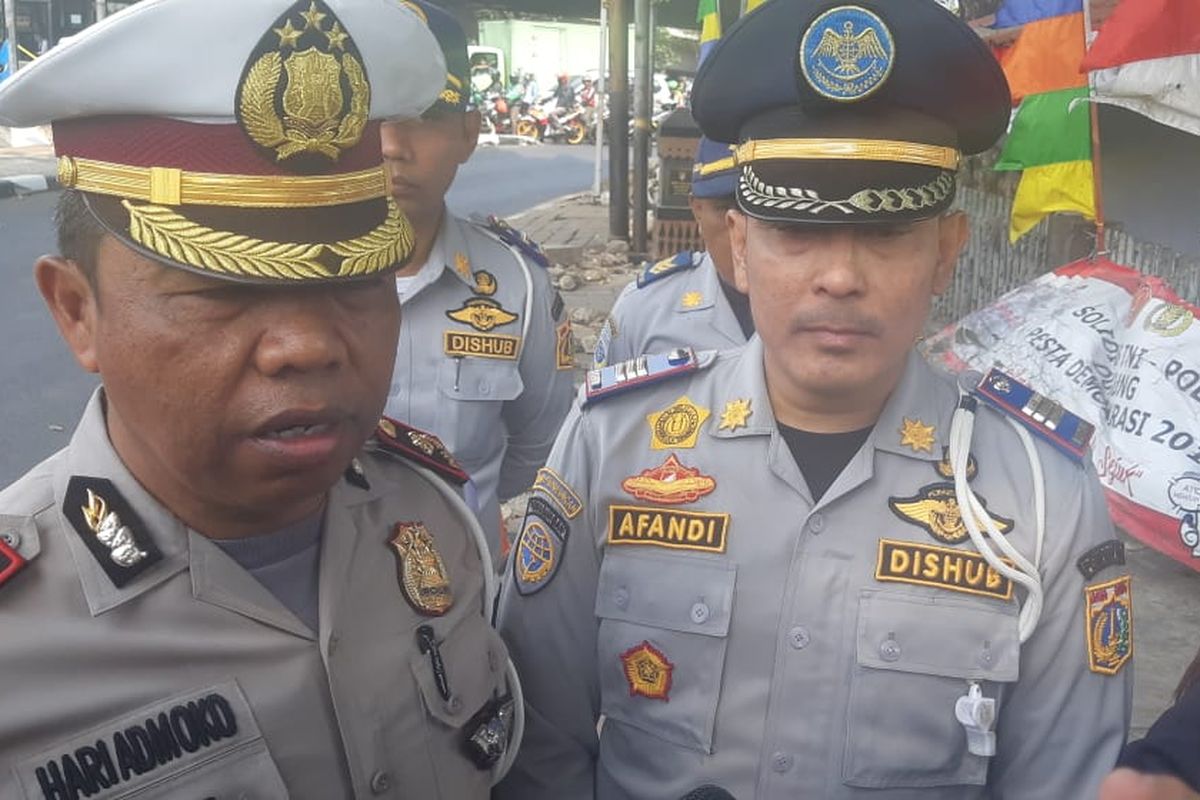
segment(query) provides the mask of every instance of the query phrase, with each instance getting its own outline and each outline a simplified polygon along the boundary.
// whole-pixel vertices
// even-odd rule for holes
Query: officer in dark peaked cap
[[[748,298],[736,288],[725,214],[734,206],[738,172],[733,157],[733,146],[701,137],[693,164],[689,201],[706,249],[700,252],[685,251],[644,268],[638,278],[623,290],[599,334],[593,360],[596,367],[619,362],[644,353],[665,351],[682,345],[700,349],[723,349],[742,345],[754,331]]]
[[[511,756],[519,722],[505,648],[490,626],[494,575],[482,532],[459,492],[466,477],[433,436],[382,417],[401,320],[391,276],[413,254],[412,222],[388,196],[379,140],[380,120],[418,116],[441,92],[446,68],[435,39],[415,12],[392,0],[143,0],[55,48],[0,86],[0,125],[52,125],[63,192],[57,219],[61,254],[37,261],[36,283],[76,362],[101,380],[67,446],[0,492],[0,662],[6,687],[0,721],[0,797],[46,800],[90,798],[485,798]]]
[[[740,350],[641,358],[595,370],[551,453],[542,490],[534,492],[501,598],[499,624],[523,678],[530,722],[515,769],[496,791],[501,798],[677,798],[702,785],[720,786],[739,799],[1092,798],[1126,737],[1132,681],[1132,585],[1086,448],[1091,426],[1002,371],[957,381],[929,367],[913,349],[935,296],[948,287],[967,232],[964,214],[951,210],[960,159],[989,147],[1004,131],[1011,99],[995,59],[968,27],[932,0],[771,0],[738,22],[700,68],[692,95],[694,117],[707,137],[735,144],[738,208],[727,215],[738,288],[749,294],[756,333]]]

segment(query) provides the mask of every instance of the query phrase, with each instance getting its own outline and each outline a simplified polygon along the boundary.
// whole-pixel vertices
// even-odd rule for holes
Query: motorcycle
[[[560,116],[553,111],[548,111],[543,105],[529,107],[518,119],[515,132],[521,136],[525,136],[543,141],[562,140],[569,144],[580,144],[587,138],[589,126],[584,118],[584,110],[580,105]]]

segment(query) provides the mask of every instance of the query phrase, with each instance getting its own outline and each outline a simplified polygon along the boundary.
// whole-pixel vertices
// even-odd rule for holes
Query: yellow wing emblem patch
[[[915,496],[903,498],[891,497],[888,502],[890,508],[901,519],[924,529],[939,542],[957,545],[970,537],[963,519],[962,511],[957,501],[953,484],[938,483],[925,486]],[[988,515],[1001,533],[1008,534],[1014,527],[1014,521],[988,511]],[[977,520],[981,529],[986,530],[983,520]],[[987,502],[980,498],[985,507]]]

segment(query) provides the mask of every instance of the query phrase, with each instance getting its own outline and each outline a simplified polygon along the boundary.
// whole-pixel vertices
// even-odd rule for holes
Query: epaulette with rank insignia
[[[377,427],[374,439],[382,451],[417,463],[434,471],[449,480],[459,485],[466,483],[470,478],[455,458],[437,436],[412,427],[387,417],[383,417]]]
[[[682,271],[692,269],[699,265],[700,261],[697,257],[697,254],[690,251],[682,251],[672,256],[652,264],[647,264],[637,277],[637,287],[642,288],[669,275]]]
[[[516,248],[541,267],[547,268],[551,265],[549,259],[539,245],[525,234],[512,227],[508,222],[491,214],[482,225],[508,245]]]
[[[999,369],[993,368],[987,373],[974,392],[989,405],[1020,422],[1036,435],[1043,439],[1076,462],[1082,462],[1095,430],[1093,425],[1068,411],[1059,403],[1035,391]]]
[[[584,405],[595,402],[603,398],[641,386],[662,381],[671,377],[696,371],[702,365],[693,348],[677,348],[664,353],[644,355],[614,364],[589,370],[586,377]]]

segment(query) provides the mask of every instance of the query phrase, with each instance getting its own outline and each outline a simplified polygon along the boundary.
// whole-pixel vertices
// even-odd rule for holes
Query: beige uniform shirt
[[[956,386],[914,355],[869,438],[816,503],[775,423],[763,376],[761,340],[754,336],[743,349],[706,355],[710,367],[597,401],[569,415],[532,499],[544,498],[526,520],[502,594],[499,623],[522,677],[528,711],[524,744],[513,771],[497,790],[501,798],[677,798],[701,784],[721,785],[740,800],[885,798],[891,800],[1092,798],[1123,743],[1130,715],[1131,668],[1125,568],[1093,550],[1115,536],[1094,473],[1038,442],[1048,503],[1041,571],[1046,604],[1032,638],[1019,645],[1017,615],[1024,592],[985,567],[947,501],[938,469],[957,401]],[[970,483],[1020,552],[1032,556],[1035,533],[1031,470],[1019,438],[997,412],[980,408],[971,449],[977,471]],[[996,755],[973,754],[954,709],[972,681],[995,703]],[[1089,576],[1076,563],[1090,551]]]
[[[100,390],[93,397],[70,444],[0,494],[0,528],[30,563],[0,588],[0,668],[6,686],[0,706],[0,798],[72,798],[314,798],[486,798],[491,777],[460,752],[461,730],[471,716],[504,688],[505,649],[482,613],[482,574],[478,552],[464,529],[464,513],[434,485],[441,478],[388,454],[363,453],[361,481],[340,481],[329,493],[319,564],[319,630],[310,630],[258,582],[212,542],[186,527],[146,492],[124,467],[107,440]],[[65,515],[64,494],[72,476],[107,479],[135,512],[120,521],[145,533],[163,558],[118,589]],[[431,536],[449,579],[454,602],[444,617],[425,616],[404,600],[389,539],[397,522],[421,522]],[[450,695],[443,699],[430,658],[418,648],[417,629],[428,624],[435,633]]]

